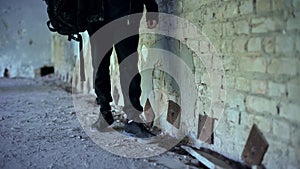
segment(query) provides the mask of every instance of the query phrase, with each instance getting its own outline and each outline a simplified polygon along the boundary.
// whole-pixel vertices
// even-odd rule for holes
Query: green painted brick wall
[[[214,117],[217,125],[214,131],[214,144],[208,144],[198,140],[201,146],[208,147],[236,160],[242,161],[241,154],[251,128],[254,123],[260,128],[270,145],[262,163],[268,168],[297,168],[300,164],[299,158],[293,157],[300,155],[300,110],[300,52],[299,48],[300,40],[300,18],[299,14],[300,8],[300,0],[281,1],[277,0],[195,0],[157,0],[161,12],[176,15],[196,25],[201,32],[205,34],[220,55],[225,73],[226,87],[225,109],[222,117]],[[192,64],[194,75],[194,83],[198,84],[197,89],[197,102],[194,107],[194,111],[183,115],[193,119],[189,124],[183,124],[181,130],[184,132],[189,131],[193,133],[197,132],[198,117],[210,106],[212,88],[214,81],[207,80],[204,64],[200,57],[205,56],[193,56],[193,52],[186,50],[184,46],[194,50],[208,51],[202,38],[195,38],[191,33],[183,34],[185,41],[173,42],[165,38],[164,44],[178,46],[178,50],[170,50]],[[143,86],[149,91],[149,88],[159,88],[165,91],[171,100],[176,100],[180,105],[179,95],[172,95],[171,89],[162,86],[173,82],[164,78],[156,73],[153,77],[153,84]],[[146,35],[141,38],[141,44],[144,48],[157,47],[162,38]],[[145,60],[141,60],[141,66],[151,64],[153,59],[150,52]],[[159,123],[164,128],[168,129],[169,125],[162,118]],[[166,25],[162,19],[158,29],[162,29]],[[212,110],[218,110],[218,105],[211,104]],[[167,59],[161,62],[165,64],[172,61]],[[163,101],[156,97],[153,102],[159,102]],[[169,25],[170,30],[177,29]],[[207,114],[213,116],[211,112],[205,112]],[[184,88],[179,90],[184,93]],[[187,123],[183,119],[182,123]]]

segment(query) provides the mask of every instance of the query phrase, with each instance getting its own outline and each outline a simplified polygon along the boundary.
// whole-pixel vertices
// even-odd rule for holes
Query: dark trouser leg
[[[126,112],[128,120],[134,120],[140,122],[138,119],[140,114],[143,110],[143,108],[140,103],[141,89],[140,85],[141,83],[141,77],[139,73],[137,63],[138,65],[138,57],[137,50],[139,39],[139,35],[135,35],[127,38],[115,45],[115,48],[120,66],[120,78],[121,82],[122,92],[124,96],[124,111]]]
[[[96,73],[95,80],[95,92],[97,96],[97,102],[100,106],[100,111],[102,112],[106,111],[111,110],[111,107],[109,103],[112,102],[111,91],[110,72],[109,68],[110,64],[110,58],[112,51],[112,49],[110,49],[105,56],[101,62]]]
[[[95,34],[96,37],[92,37],[90,43],[91,41],[91,51],[93,60],[94,78],[95,76],[94,82],[95,80],[94,84],[95,92],[97,96],[97,102],[100,106],[100,111],[102,112],[111,110],[111,107],[109,103],[112,102],[111,91],[110,73],[109,69],[110,63],[110,57],[112,52],[112,48],[107,52],[103,58],[104,59],[100,59],[103,52],[101,46],[105,43],[112,46],[112,40],[108,38],[104,41],[101,37],[97,37]],[[89,25],[88,30],[90,36],[91,36],[100,28],[104,25],[103,23],[99,22],[95,23],[93,23]]]

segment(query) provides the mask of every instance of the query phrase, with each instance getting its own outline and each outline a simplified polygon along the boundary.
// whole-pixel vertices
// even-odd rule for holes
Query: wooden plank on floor
[[[180,146],[190,154],[200,161],[202,164],[211,169],[233,169],[232,167],[223,161],[207,153],[194,149],[190,147],[184,146]]]

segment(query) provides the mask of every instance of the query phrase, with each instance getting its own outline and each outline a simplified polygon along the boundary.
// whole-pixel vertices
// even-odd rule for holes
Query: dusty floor
[[[107,169],[128,168],[199,168],[199,163],[194,159],[187,155],[179,154],[169,151],[158,156],[147,158],[140,158],[138,159],[121,157],[110,153],[104,150],[90,139],[84,131],[77,118],[75,112],[71,93],[66,92],[59,84],[58,80],[40,79],[22,79],[0,79],[0,169],[13,168],[11,169],[26,168],[107,168]]]

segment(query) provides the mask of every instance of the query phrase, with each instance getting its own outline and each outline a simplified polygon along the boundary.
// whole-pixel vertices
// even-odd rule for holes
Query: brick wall
[[[231,158],[241,161],[241,155],[251,128],[256,123],[269,143],[269,148],[263,161],[267,168],[297,168],[300,164],[299,156],[300,152],[300,116],[299,112],[300,106],[300,79],[299,75],[300,69],[299,53],[300,49],[300,0],[228,0],[224,1],[206,0],[181,0],[167,1],[159,0],[160,11],[179,16],[196,25],[203,34],[210,40],[209,44],[214,46],[219,55],[218,57],[222,62],[225,73],[226,88],[225,110],[223,116],[216,118],[210,111],[204,114],[215,117],[214,144],[208,144],[198,140],[201,145],[215,150]],[[154,65],[153,67],[162,67],[172,60],[158,58],[146,48],[153,47],[162,48],[179,56],[188,64],[192,64],[192,69],[195,77],[194,82],[190,82],[182,75],[181,79],[188,83],[197,83],[197,103],[193,107],[194,111],[183,115],[194,120],[181,120],[182,126],[181,131],[197,132],[198,116],[203,114],[212,100],[211,91],[215,81],[205,81],[207,74],[203,68],[206,63],[189,49],[205,52],[208,48],[203,38],[195,38],[193,34],[187,30],[166,25],[164,20],[160,20],[159,30],[167,29],[171,31],[177,29],[178,34],[183,33],[185,40],[175,40],[160,36],[144,35],[141,40],[141,66]],[[167,85],[174,83],[166,77],[164,73],[152,73],[152,83],[143,86],[144,90],[149,92],[153,89],[159,89],[168,93],[169,100],[174,100],[180,105],[180,95],[173,92],[173,88]],[[157,97],[151,97],[155,109],[166,111],[165,105],[156,103],[166,102],[166,97]],[[160,117],[164,119],[157,120],[163,128],[168,129],[169,125],[164,118],[165,116]],[[218,105],[211,103],[212,108],[215,112],[222,111],[218,109]],[[185,89],[180,89],[181,95]],[[161,91],[155,95],[161,95]]]
[[[299,112],[300,104],[300,79],[299,75],[300,69],[299,59],[300,47],[300,18],[300,0],[294,0],[217,0],[158,0],[160,11],[178,16],[196,26],[196,32],[185,24],[175,25],[182,19],[172,20],[161,18],[157,31],[174,32],[179,39],[158,35],[145,34],[141,36],[139,51],[140,55],[139,66],[141,70],[148,67],[153,67],[150,71],[142,71],[142,82],[143,94],[141,99],[143,104],[149,99],[156,114],[155,124],[172,134],[179,137],[186,134],[192,137],[197,137],[199,116],[207,115],[214,119],[212,145],[198,139],[196,144],[209,148],[241,162],[241,155],[252,125],[256,124],[266,138],[269,144],[269,148],[262,163],[268,168],[298,168],[300,161],[298,157],[300,153],[300,116]],[[178,131],[167,120],[168,101],[171,100],[181,105],[190,94],[184,90],[189,88],[196,84],[196,102],[187,102],[187,106],[183,110]],[[76,88],[87,93],[92,93],[92,73],[89,53],[86,53],[86,64],[88,81],[83,83],[79,82],[78,68],[75,68],[75,75],[72,79],[76,82]],[[179,67],[174,68],[172,54],[180,57],[193,73],[193,77],[187,78],[186,73]],[[120,88],[117,78],[118,74],[113,67],[113,84]],[[224,74],[224,76],[212,76],[208,72],[213,69],[217,63],[217,74]],[[174,73],[176,80],[162,70],[167,69]],[[158,53],[150,48],[158,48],[164,50]],[[64,70],[56,73],[64,76]],[[74,59],[74,54],[66,57]],[[66,62],[57,61],[58,65]],[[202,35],[197,37],[197,31]],[[61,40],[56,39],[54,44]],[[218,64],[216,60],[223,61]],[[59,50],[62,46],[56,46]],[[73,72],[68,68],[67,72]]]

